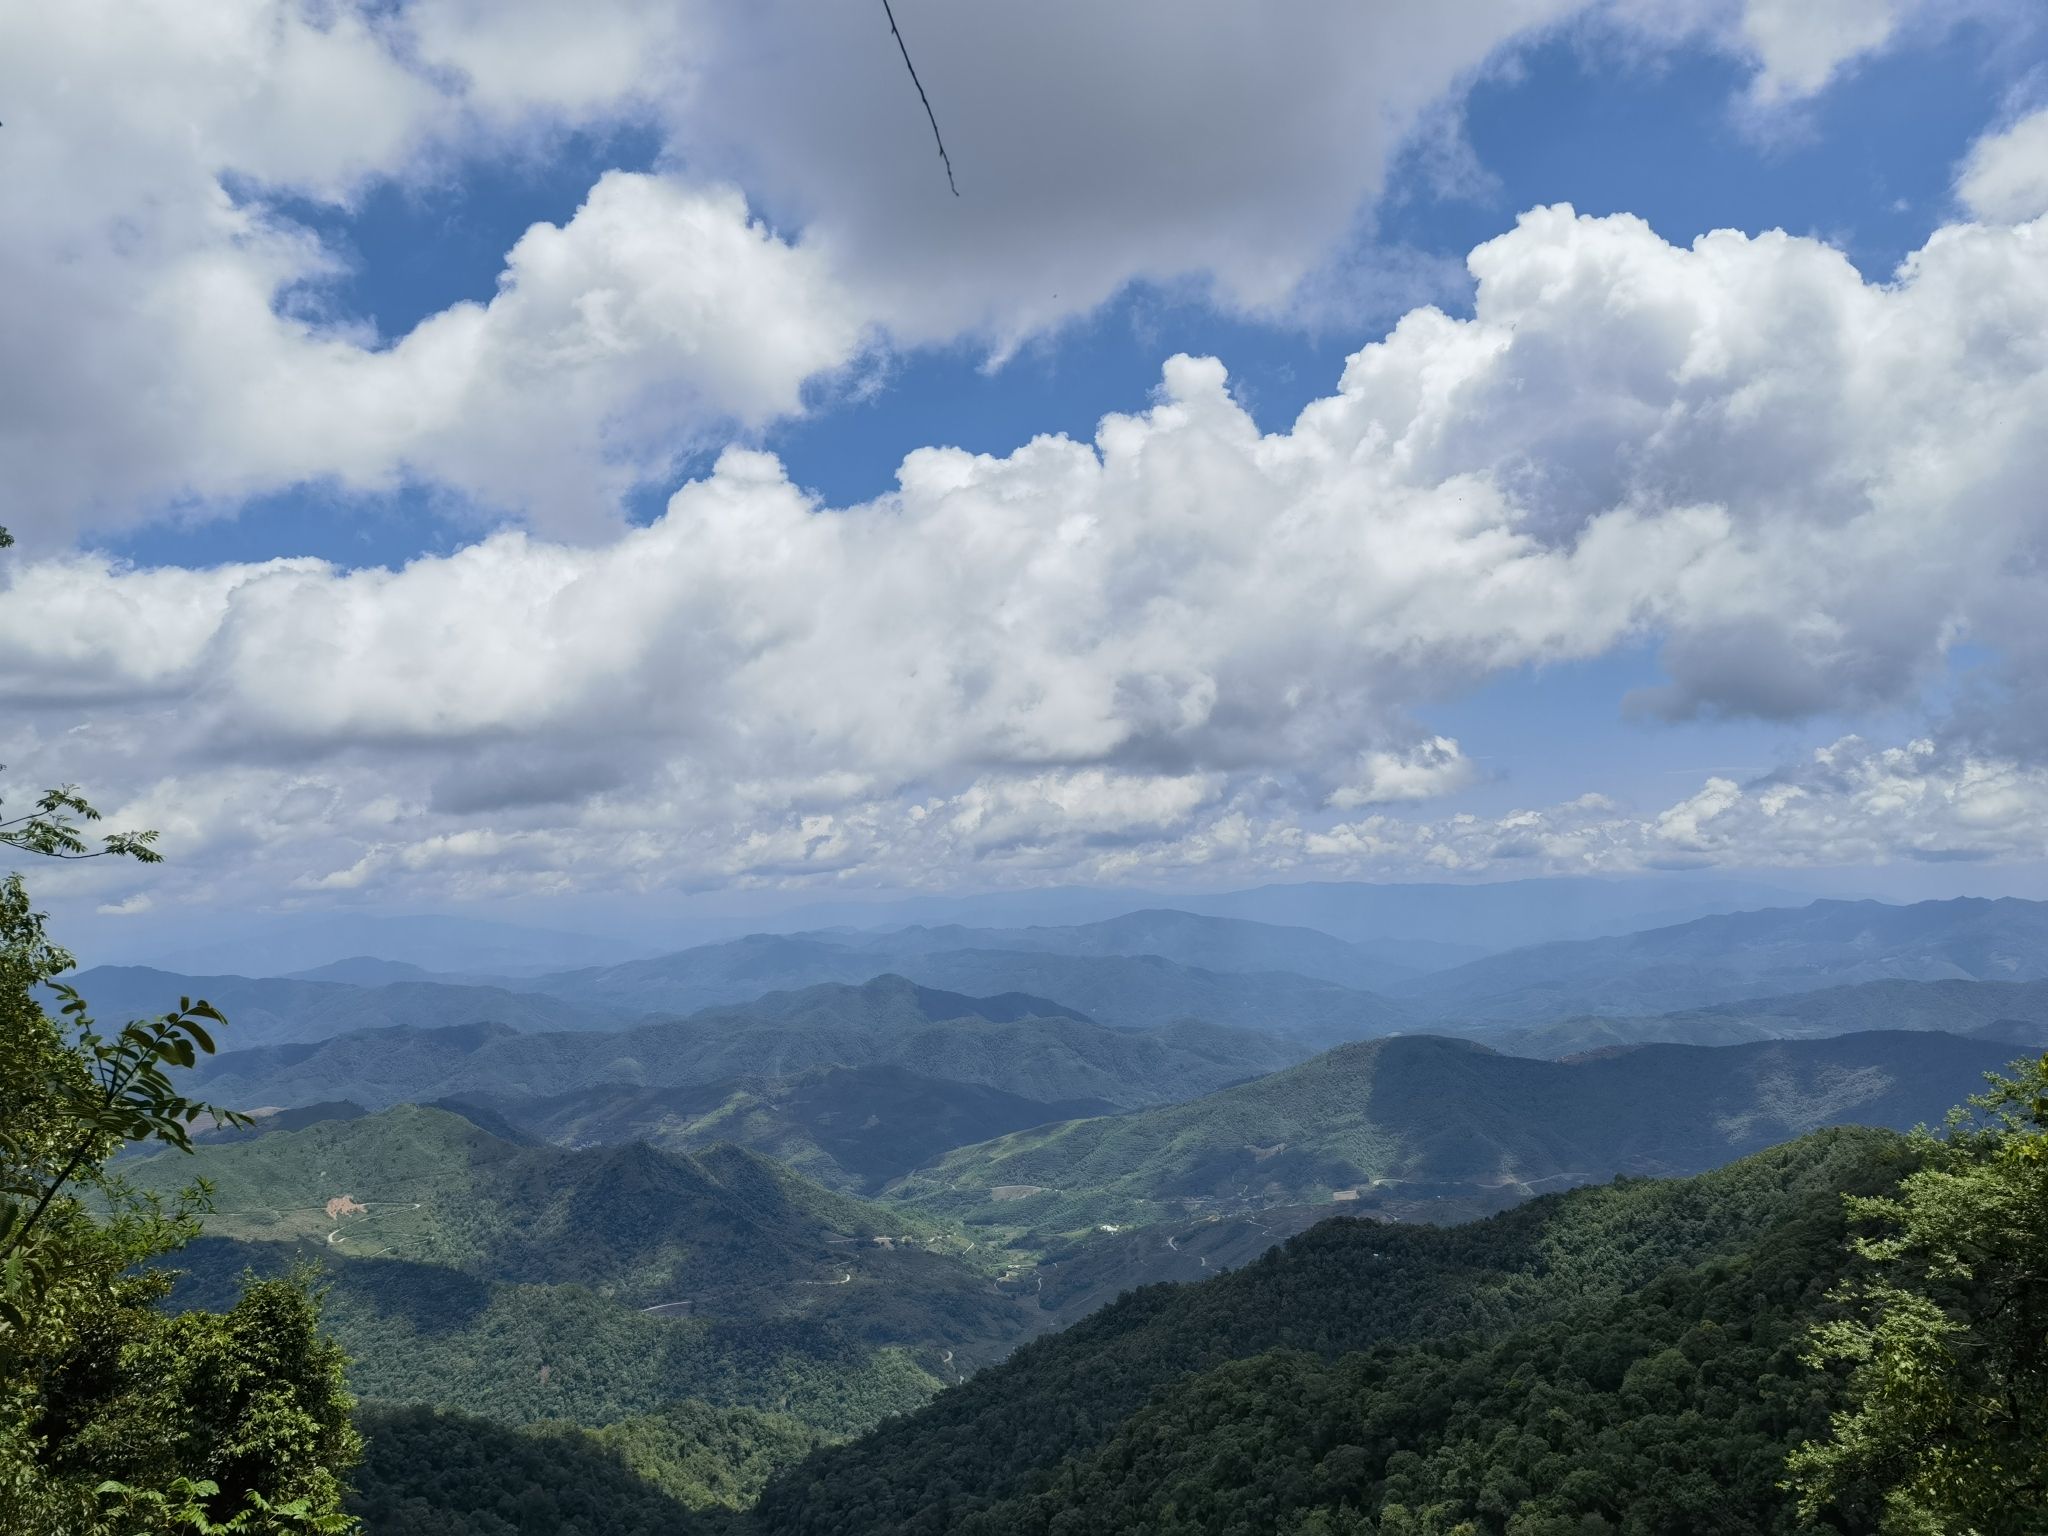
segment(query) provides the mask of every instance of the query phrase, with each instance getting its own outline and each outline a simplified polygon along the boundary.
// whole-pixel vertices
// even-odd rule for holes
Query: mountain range
[[[1869,982],[1649,1016],[1580,1015],[1524,1028],[1483,1027],[1473,1033],[1494,1048],[1514,1054],[1555,1058],[1620,1046],[1663,1042],[1714,1045],[1773,1039],[1811,1038],[1876,1029],[1926,1029],[2024,1046],[2048,1045],[2048,982],[1894,981]]]
[[[955,951],[1006,951],[1075,957],[1151,956],[1213,972],[1236,973],[1286,972],[1359,990],[1379,989],[1439,968],[1429,960],[1440,953],[1470,958],[1449,946],[1353,943],[1316,930],[1154,907],[1084,924],[993,928],[961,925],[911,926],[882,932],[804,935],[895,956],[934,955]]]
[[[75,978],[102,1018],[153,1015],[183,996],[204,996],[229,1014],[236,1046],[315,1040],[366,1028],[494,1023],[537,1033],[595,1029],[723,1007],[763,1010],[766,995],[898,974],[928,988],[987,998],[1015,992],[1035,999],[1034,1010],[1130,1029],[1201,1022],[1283,1038],[1299,1053],[1384,1034],[1429,1029],[1498,1040],[1506,1049],[1547,1056],[1631,1041],[1678,1039],[1708,1043],[1907,1024],[1966,1030],[2039,1008],[2029,997],[2009,993],[2017,1012],[1983,1017],[1984,1001],[1957,993],[1840,995],[1840,988],[1875,982],[2026,984],[2048,973],[2048,905],[2011,899],[1891,905],[1837,902],[1720,916],[1640,933],[1517,949],[1435,972],[1397,964],[1373,948],[1300,928],[1153,909],[1082,925],[989,929],[950,925],[875,933],[761,935],[616,965],[516,978],[434,974],[406,962],[357,955],[290,977],[189,976],[137,967],[99,967]],[[1780,1000],[1803,990],[1834,994],[1832,1020]],[[1086,1089],[1053,1098],[1108,1097]]]
[[[1415,1018],[1409,1009],[1375,993],[1272,966],[1258,971],[1209,969],[1146,953],[1075,953],[998,947],[999,934],[953,932],[938,948],[927,930],[909,934],[837,937],[760,935],[619,965],[535,977],[522,985],[577,1004],[629,1013],[685,1013],[831,982],[860,983],[882,974],[899,974],[925,986],[980,996],[1017,992],[1055,997],[1064,1008],[1112,1025],[1140,1029],[1197,1019],[1211,1024],[1279,1035],[1314,1048],[1404,1027]],[[1261,937],[1246,937],[1235,952],[1240,963],[1264,951]],[[1300,954],[1301,943],[1285,932],[1271,947],[1278,954]],[[1245,924],[1234,929],[1242,937],[1261,926]]]
[[[551,1098],[596,1084],[651,1088],[788,1079],[817,1068],[894,1065],[932,1079],[982,1086],[1043,1104],[1089,1100],[1122,1107],[1193,1096],[1300,1060],[1306,1051],[1270,1037],[1195,1023],[1141,1030],[1111,1028],[1029,996],[968,997],[885,976],[854,986],[834,984],[760,997],[745,1007],[709,1009],[690,1018],[601,1032],[524,1034],[501,1023],[373,1030],[307,1043],[226,1052],[202,1064],[197,1083],[217,1102],[285,1105],[348,1097],[373,1107],[459,1095],[526,1099]]]
[[[1384,958],[1434,969],[1516,946],[1605,935],[1683,922],[1705,915],[1789,904],[1799,899],[1783,885],[1691,873],[1610,878],[1549,877],[1482,883],[1289,882],[1216,892],[1164,892],[1112,887],[1058,887],[829,903],[786,909],[778,926],[787,931],[896,929],[909,926],[957,924],[990,928],[1081,926],[1140,910],[1169,908],[1193,914],[1312,929],[1384,954]]]

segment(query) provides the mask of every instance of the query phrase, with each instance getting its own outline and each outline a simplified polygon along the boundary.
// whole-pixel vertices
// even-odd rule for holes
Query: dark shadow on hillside
[[[338,1300],[387,1316],[400,1317],[419,1333],[454,1333],[468,1326],[488,1308],[493,1290],[488,1282],[449,1267],[398,1259],[380,1258],[339,1262],[329,1266],[330,1287]]]
[[[367,1444],[347,1507],[377,1536],[531,1536],[535,1533],[573,1530],[587,1536],[634,1536],[647,1531],[692,1536],[718,1527],[634,1472],[617,1453],[576,1434],[522,1434],[482,1419],[423,1408],[368,1405],[358,1416]]]
[[[459,1332],[488,1307],[492,1292],[489,1283],[448,1267],[397,1259],[346,1260],[310,1243],[268,1243],[201,1237],[174,1256],[167,1266],[181,1275],[165,1305],[175,1310],[223,1310],[235,1304],[247,1276],[270,1278],[309,1264],[317,1270],[316,1287],[330,1293],[330,1311],[359,1311],[403,1318],[419,1333]]]

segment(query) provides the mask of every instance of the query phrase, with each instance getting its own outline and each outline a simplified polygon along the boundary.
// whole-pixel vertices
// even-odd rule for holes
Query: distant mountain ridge
[[[1887,980],[1861,983],[1649,1016],[1580,1015],[1526,1028],[1487,1028],[1473,1033],[1490,1046],[1514,1054],[1554,1058],[1591,1050],[1647,1043],[1718,1045],[1768,1039],[1814,1038],[1873,1029],[1926,1029],[2023,1045],[2048,1044],[2048,982],[1922,981]]]
[[[1688,872],[1678,876],[1548,877],[1478,883],[1306,881],[1210,892],[1068,887],[875,901],[829,903],[789,910],[784,927],[791,932],[849,928],[870,931],[949,923],[998,928],[1085,925],[1143,910],[1160,909],[1316,930],[1388,958],[1438,968],[1509,948],[1669,925],[1716,913],[1796,904],[1805,898],[1781,886]]]
[[[563,999],[544,993],[441,981],[401,980],[366,986],[338,981],[234,976],[190,976],[141,966],[93,968],[65,978],[86,1000],[94,1016],[104,1023],[157,1016],[178,1006],[181,995],[205,1000],[222,1010],[229,1022],[219,1037],[223,1047],[233,1048],[313,1041],[353,1031],[403,1026],[440,1027],[489,1022],[524,1031],[574,1031],[617,1027],[632,1016],[600,1005]]]
[[[523,985],[554,996],[625,1012],[680,1013],[749,1002],[763,993],[898,974],[924,986],[982,997],[1018,992],[1048,997],[1101,1022],[1131,1028],[1155,1027],[1186,1019],[1283,1035],[1312,1048],[1386,1032],[1413,1023],[1412,1009],[1375,993],[1277,969],[1252,973],[1209,970],[1153,955],[1074,954],[989,948],[932,948],[916,935],[898,945],[889,935],[844,937],[758,935],[722,944],[702,946],[649,960],[538,977]]]
[[[649,952],[647,946],[615,938],[475,917],[438,914],[393,915],[330,911],[254,920],[183,945],[170,945],[146,957],[151,966],[198,974],[239,974],[270,978],[301,973],[353,957],[370,956],[419,966],[436,973],[511,974],[614,962]]]
[[[1492,1020],[1530,1024],[1577,1014],[1653,1014],[1876,980],[1967,980],[2015,982],[2048,979],[2048,903],[2011,898],[1961,898],[1897,906],[1868,901],[1831,901],[1702,918],[1688,923],[1624,935],[1511,950],[1406,983],[1394,989],[1399,999],[1439,1019]]]
[[[1215,972],[1256,973],[1282,971],[1359,990],[1373,991],[1436,968],[1412,952],[1405,962],[1385,952],[1394,946],[1356,944],[1310,928],[1199,914],[1168,908],[1148,908],[1085,924],[987,928],[962,925],[915,926],[858,935],[804,934],[896,955],[998,950],[1032,952],[1076,957],[1151,956]]]

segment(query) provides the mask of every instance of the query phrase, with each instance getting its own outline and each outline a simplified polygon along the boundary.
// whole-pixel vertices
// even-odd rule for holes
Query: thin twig
[[[949,186],[956,198],[960,195],[954,179],[953,169],[932,107],[909,55],[905,41],[896,23],[889,0],[882,0],[886,17],[924,108],[933,131],[936,145],[944,166]]]

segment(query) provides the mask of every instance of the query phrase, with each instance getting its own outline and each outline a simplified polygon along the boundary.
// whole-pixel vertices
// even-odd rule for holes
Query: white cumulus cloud
[[[2015,222],[2048,214],[2048,108],[2021,118],[2006,127],[1981,138],[1973,146],[1957,177],[1957,194],[1965,206],[1975,215],[1992,221]]]

